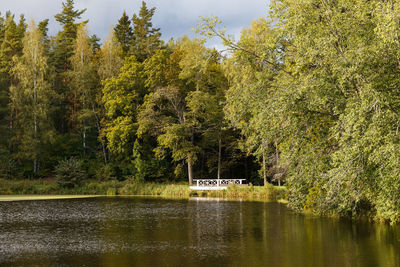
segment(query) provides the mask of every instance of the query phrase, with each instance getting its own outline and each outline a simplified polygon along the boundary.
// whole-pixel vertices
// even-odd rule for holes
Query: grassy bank
[[[269,185],[265,187],[261,186],[252,186],[244,187],[230,186],[227,190],[209,191],[198,191],[192,190],[185,184],[171,184],[149,183],[137,183],[133,181],[128,181],[120,182],[116,181],[100,182],[88,181],[78,187],[70,188],[62,188],[56,181],[50,180],[8,180],[0,179],[0,195],[125,195],[158,196],[176,198],[185,198],[197,196],[202,197],[216,197],[230,199],[240,199],[256,201],[278,201],[286,198],[286,188]]]

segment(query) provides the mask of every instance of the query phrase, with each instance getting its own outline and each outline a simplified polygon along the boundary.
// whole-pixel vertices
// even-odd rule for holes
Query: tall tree
[[[21,13],[19,22],[17,26],[17,31],[19,35],[19,39],[20,37],[21,41],[24,36],[27,28],[26,19],[25,21],[25,16],[22,14]],[[21,49],[22,51],[22,47],[21,45]]]
[[[122,50],[115,33],[114,29],[111,26],[109,34],[105,42],[100,51],[98,73],[100,78],[102,82],[102,86],[106,84],[106,80],[109,79],[115,78],[118,74],[121,68],[123,62],[121,58]],[[107,161],[107,152],[106,147],[107,139],[104,131],[100,124],[107,125],[107,118],[105,114],[105,111],[103,99],[103,88],[100,92],[98,100],[99,106],[98,114],[96,114],[96,118],[98,129],[100,142],[101,142],[105,164]]]
[[[91,127],[90,123],[93,119],[96,108],[96,91],[95,93],[97,78],[97,74],[95,66],[92,61],[93,57],[93,49],[90,43],[87,27],[85,24],[81,24],[78,28],[77,35],[74,45],[74,52],[71,58],[72,69],[69,73],[71,80],[71,86],[73,98],[72,101],[73,105],[72,110],[72,119],[74,125],[80,125],[80,131],[82,138],[82,147],[83,155],[86,155],[86,151],[88,146],[87,139],[88,131]]]
[[[75,126],[71,124],[75,121],[71,118],[74,104],[72,99],[70,97],[71,95],[68,80],[67,72],[72,69],[70,59],[74,52],[74,47],[78,25],[81,24],[76,21],[81,18],[82,15],[87,9],[79,10],[74,9],[74,0],[67,0],[61,4],[63,8],[61,12],[55,16],[56,21],[62,25],[62,31],[59,32],[55,38],[55,43],[50,55],[50,64],[55,70],[56,76],[55,74],[53,82],[57,91],[63,98],[55,119],[58,130],[62,133],[67,133]],[[87,21],[82,22],[87,24]]]
[[[130,19],[124,10],[123,15],[122,15],[114,29],[115,33],[115,35],[121,46],[122,51],[121,55],[123,58],[127,56],[129,52],[133,39],[133,32]]]
[[[24,159],[28,159],[33,161],[33,173],[37,175],[40,165],[40,156],[44,144],[49,141],[51,134],[51,126],[48,119],[51,109],[50,105],[51,99],[54,95],[48,83],[45,78],[48,69],[47,62],[43,45],[43,37],[41,32],[32,21],[23,39],[23,54],[19,57],[14,57],[13,62],[14,62],[13,73],[18,81],[17,85],[13,85],[10,90],[13,108],[19,111],[17,119],[18,124],[18,132],[16,136],[18,147],[18,152],[17,157]]]
[[[43,38],[44,48],[45,46],[46,55],[50,54],[49,53],[50,47],[50,39],[48,35],[48,27],[49,19],[46,19],[38,23],[38,28],[42,34]]]
[[[15,78],[12,73],[13,63],[13,56],[20,56],[22,52],[22,39],[24,34],[25,28],[23,16],[22,15],[18,26],[15,22],[14,17],[11,13],[7,12],[5,20],[3,22],[0,51],[0,99],[1,103],[0,108],[0,123],[1,121],[0,133],[2,137],[0,143],[1,149],[3,153],[12,150],[11,139],[12,138],[15,126],[15,119],[16,111],[13,107],[11,101],[9,87],[16,84]]]
[[[268,21],[262,18],[253,22],[249,28],[243,30],[240,41],[236,44],[232,58],[225,62],[225,69],[230,82],[230,88],[227,93],[226,115],[234,127],[241,130],[242,135],[246,137],[243,148],[248,152],[260,159],[261,165],[262,177],[266,186],[267,184],[267,173],[271,174],[270,180],[276,179],[279,184],[284,173],[278,171],[283,171],[279,165],[279,150],[278,146],[280,141],[281,130],[284,125],[280,121],[280,114],[282,114],[282,104],[277,101],[279,91],[277,89],[274,79],[279,71],[281,54],[279,52],[281,41],[274,30],[270,26]],[[272,167],[268,172],[268,166]]]
[[[146,3],[142,0],[142,5],[138,15],[134,14],[132,19],[133,25],[133,36],[131,50],[131,54],[135,55],[138,61],[142,62],[153,55],[156,50],[159,49],[162,43],[160,39],[161,35],[159,28],[153,28],[153,25],[151,21],[156,9],[155,7],[148,9]]]
[[[100,56],[99,73],[101,80],[105,80],[108,78],[112,78],[117,76],[122,65],[122,60],[120,56],[121,54],[121,47],[116,36],[115,31],[111,28],[108,36],[104,44],[101,49]]]
[[[221,94],[216,93],[220,86],[223,87],[222,71],[218,71],[216,53],[205,48],[202,41],[197,39],[190,40],[185,36],[175,44],[170,42],[170,50],[158,50],[153,57],[146,61],[145,70],[148,78],[146,82],[151,91],[146,97],[138,117],[139,128],[138,135],[148,134],[157,137],[158,145],[156,155],[163,158],[169,150],[175,162],[179,163],[175,171],[179,171],[182,163],[186,163],[189,183],[192,184],[194,176],[194,166],[203,148],[200,139],[211,136],[211,131],[220,132],[222,127],[222,106],[219,102]],[[220,175],[220,162],[219,160],[218,175]]]
[[[56,44],[54,54],[56,66],[65,71],[70,69],[70,65],[69,60],[73,54],[74,46],[75,38],[76,40],[77,29],[80,23],[77,23],[76,20],[80,19],[82,14],[86,11],[86,9],[80,10],[74,10],[74,0],[67,0],[61,4],[63,7],[62,12],[54,16],[57,22],[61,23],[63,30],[58,33],[56,37]]]
[[[180,48],[185,52],[179,64],[181,68],[179,78],[184,79],[195,87],[196,92],[190,92],[186,98],[188,109],[188,116],[197,130],[204,138],[202,149],[204,152],[213,148],[217,143],[217,153],[211,153],[218,156],[207,154],[209,166],[212,170],[213,159],[217,158],[217,178],[221,178],[222,154],[222,147],[227,144],[223,144],[223,136],[228,142],[229,138],[226,134],[230,131],[223,130],[227,125],[225,124],[223,111],[224,95],[228,85],[220,63],[221,58],[217,51],[213,49],[207,49],[204,44],[206,40],[200,39],[189,40],[184,38]]]
[[[129,157],[131,156],[136,130],[136,123],[137,109],[143,98],[144,79],[143,72],[143,66],[132,56],[125,59],[124,65],[122,67],[119,74],[115,78],[106,79],[104,83],[103,95],[103,99],[106,111],[107,120],[107,124],[105,128],[106,137],[109,142],[109,148],[111,152]]]

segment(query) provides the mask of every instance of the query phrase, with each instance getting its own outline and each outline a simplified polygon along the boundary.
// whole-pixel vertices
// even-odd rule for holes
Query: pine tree
[[[54,47],[50,55],[50,63],[55,72],[53,83],[57,91],[63,98],[60,106],[55,118],[58,130],[62,133],[66,133],[71,131],[75,127],[72,123],[74,119],[71,119],[74,104],[70,98],[71,94],[68,82],[68,71],[72,69],[70,58],[72,57],[74,50],[74,44],[76,37],[78,25],[81,24],[76,21],[81,18],[82,15],[87,9],[79,10],[74,9],[74,0],[67,0],[62,3],[63,9],[59,14],[55,15],[55,19],[62,25],[63,29],[56,35]],[[85,21],[81,23],[88,23]]]
[[[10,72],[12,64],[12,57],[21,54],[22,50],[22,44],[21,31],[22,31],[21,27],[16,24],[14,20],[14,15],[8,14],[5,24],[4,28],[5,28],[1,46],[0,51],[0,59],[1,57],[0,66],[0,83],[6,87],[8,87],[12,81],[11,82]]]
[[[62,3],[63,8],[62,12],[56,15],[55,16],[56,21],[60,23],[63,27],[63,29],[57,36],[57,43],[60,48],[65,51],[60,51],[63,55],[62,59],[67,64],[68,60],[72,55],[74,41],[76,37],[77,29],[79,23],[76,23],[76,20],[81,18],[81,16],[87,9],[79,10],[74,10],[74,0],[65,0],[67,1]]]
[[[139,62],[142,62],[154,54],[155,50],[159,49],[162,43],[160,39],[161,35],[159,27],[154,29],[151,21],[156,9],[155,7],[148,9],[146,3],[142,0],[142,5],[140,10],[139,15],[134,14],[132,19],[133,25],[133,40],[131,48],[131,54],[135,55]]]
[[[25,17],[22,13],[20,16],[20,18],[19,22],[17,26],[17,30],[19,35],[20,40],[22,40],[25,34],[27,27],[27,26],[26,22]],[[22,50],[22,42],[19,44],[21,44],[20,49],[21,52]]]
[[[21,18],[19,25],[15,24],[14,17],[11,13],[7,12],[6,17],[3,22],[0,51],[0,118],[1,125],[0,130],[1,137],[0,146],[3,152],[12,150],[11,138],[14,131],[16,110],[12,108],[9,89],[11,85],[15,85],[15,80],[11,72],[12,68],[12,57],[21,55],[22,51],[22,39],[25,26],[23,16]]]
[[[89,39],[89,43],[92,48],[93,52],[94,53],[98,52],[101,46],[100,42],[100,38],[95,34],[91,35]]]
[[[48,38],[48,27],[49,19],[46,19],[38,23],[38,29],[39,29],[44,39]]]
[[[41,33],[43,37],[43,41],[45,50],[46,51],[46,55],[48,55],[50,47],[50,39],[48,35],[48,27],[49,19],[46,19],[38,23],[38,28]]]
[[[130,19],[129,18],[129,17],[124,10],[123,15],[122,15],[114,29],[115,33],[115,35],[120,44],[122,49],[122,53],[121,55],[124,59],[129,53],[130,47],[133,40],[133,32]]]
[[[8,84],[0,81],[0,134],[3,138],[1,139],[0,146],[0,158],[4,158],[6,160],[9,148],[9,106],[8,108],[9,100],[9,95],[8,90],[9,92]],[[0,16],[0,47],[2,47],[6,25],[5,26],[6,20]],[[3,79],[5,78],[3,75]]]

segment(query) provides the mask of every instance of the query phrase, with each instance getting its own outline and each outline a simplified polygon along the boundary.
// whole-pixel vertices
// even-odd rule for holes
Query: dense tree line
[[[0,117],[2,174],[6,176],[50,176],[58,162],[72,157],[80,159],[88,175],[97,179],[134,179],[141,181],[175,179],[191,179],[198,177],[226,177],[245,178],[254,183],[287,183],[289,205],[296,210],[308,209],[316,213],[358,217],[364,215],[394,222],[400,221],[400,140],[399,136],[400,122],[400,65],[400,3],[374,0],[312,0],[302,1],[288,0],[272,1],[269,16],[254,21],[250,27],[243,29],[240,40],[236,41],[219,27],[217,18],[204,18],[197,31],[207,37],[220,37],[228,51],[222,55],[218,51],[206,47],[203,40],[184,37],[166,42],[162,41],[160,30],[150,23],[156,8],[148,8],[144,2],[139,12],[131,17],[124,13],[101,47],[96,36],[89,36],[85,21],[80,21],[85,10],[74,10],[73,0],[67,0],[56,19],[64,28],[55,36],[47,36],[47,20],[27,27],[23,15],[17,23],[10,12],[0,19]]]
[[[240,150],[238,142],[241,136],[239,132],[229,127],[223,113],[226,92],[228,84],[222,68],[222,58],[216,50],[205,48],[204,40],[185,37],[165,43],[161,38],[160,29],[152,26],[152,17],[157,9],[149,8],[144,1],[139,12],[130,16],[124,12],[101,46],[96,35],[90,35],[84,15],[86,10],[76,10],[73,0],[65,0],[62,5],[62,11],[54,17],[63,28],[54,36],[47,36],[48,19],[38,23],[30,22],[28,26],[23,15],[17,23],[13,14],[8,11],[0,20],[0,129],[2,138],[0,148],[1,176],[13,178],[53,177],[57,171],[79,166],[85,171],[87,179],[133,179],[139,181],[191,180],[195,177],[220,177],[247,178],[255,183],[261,183],[257,176],[258,165],[254,157]]]

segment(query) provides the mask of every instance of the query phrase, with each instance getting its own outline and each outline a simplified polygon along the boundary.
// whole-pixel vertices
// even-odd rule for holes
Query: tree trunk
[[[83,55],[83,51],[82,50],[80,54],[81,58],[81,65],[82,69],[79,71],[81,71],[82,91],[82,109],[85,110],[86,106],[86,102],[85,96],[86,98],[85,89],[86,91],[85,85],[85,81],[83,73],[84,59]],[[85,120],[83,117],[82,121],[83,127],[83,155],[86,156],[86,127]]]
[[[193,170],[192,165],[189,160],[187,164],[188,166],[188,173],[189,185],[193,185]]]
[[[263,156],[262,154],[263,160],[263,172],[264,186],[268,185],[267,184],[266,168],[266,160],[265,151],[263,147]]]
[[[9,137],[8,141],[9,151],[11,155],[13,152],[13,148],[12,141],[11,141],[13,137],[13,118],[14,120],[13,115],[14,109],[12,108],[10,108],[10,113],[9,130]],[[12,107],[12,103],[10,99],[10,107]]]
[[[99,119],[96,112],[95,111],[94,105],[92,105],[92,110],[95,116],[97,129],[98,131],[99,136],[100,134],[101,128]],[[101,142],[102,148],[104,163],[107,164],[107,156],[105,144],[102,140]]]
[[[83,120],[83,155],[86,156],[86,133],[85,124],[85,120]]]
[[[37,160],[36,155],[33,161],[33,171],[36,176],[37,170]]]
[[[278,169],[279,163],[279,154],[277,140],[275,140],[275,149],[276,165],[276,169]],[[281,175],[279,175],[278,180],[278,186],[281,186]]]
[[[35,156],[34,155],[33,170],[35,177],[38,171],[38,160],[37,156],[38,152],[37,144],[38,134],[38,130],[37,113],[37,107],[38,103],[37,98],[37,91],[36,93],[37,85],[37,80],[36,73],[34,74],[33,83],[33,93],[34,111],[33,109],[34,117],[34,148],[33,148]]]
[[[245,178],[247,182],[248,180],[248,159],[246,154],[245,161],[245,165],[244,163],[245,171]]]
[[[218,146],[219,144],[218,153],[218,169],[217,178],[220,179],[221,167],[221,160],[222,144],[221,131],[219,135],[219,139]]]
[[[193,168],[190,156],[187,161],[188,163],[188,172],[189,184],[192,185],[193,183]],[[194,144],[194,130],[192,127],[192,130],[191,143]]]

